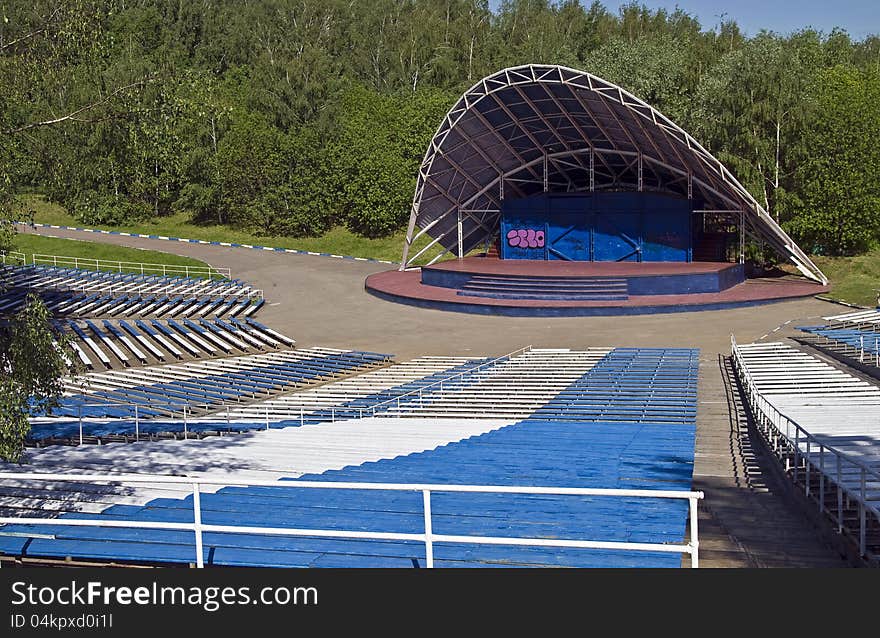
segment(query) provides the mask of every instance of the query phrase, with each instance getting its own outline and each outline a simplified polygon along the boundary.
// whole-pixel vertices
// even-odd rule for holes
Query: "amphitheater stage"
[[[467,257],[407,271],[390,271],[373,274],[366,279],[365,288],[370,294],[386,300],[420,307],[477,314],[516,316],[585,316],[642,314],[713,310],[768,303],[824,293],[828,288],[795,276],[769,277],[746,279],[742,264],[711,262],[579,262],[504,260],[491,257]]]

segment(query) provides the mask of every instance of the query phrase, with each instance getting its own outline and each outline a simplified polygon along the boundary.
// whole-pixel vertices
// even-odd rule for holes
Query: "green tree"
[[[804,131],[803,95],[823,63],[821,35],[813,31],[804,31],[785,39],[772,33],[762,32],[743,47],[726,54],[717,65],[704,77],[697,93],[697,104],[691,119],[691,127],[699,139],[713,151],[778,221],[787,219],[788,212],[784,206],[793,170],[792,159],[797,153]]]
[[[338,215],[351,230],[369,237],[388,235],[401,227],[408,219],[418,167],[439,120],[454,100],[454,96],[435,90],[420,90],[414,94],[402,93],[386,96],[362,86],[354,86],[342,98],[342,113],[340,133],[328,150],[328,164],[333,167],[333,192],[337,199]]]
[[[690,57],[686,42],[679,41],[669,35],[664,34],[632,39],[622,36],[616,37],[593,52],[585,63],[585,69],[605,79],[618,84],[673,119],[680,121],[690,106],[691,100],[687,93],[688,61]]]
[[[50,315],[42,301],[34,295],[29,295],[25,306],[14,318],[8,331],[0,333],[0,418],[0,459],[13,462],[21,461],[25,440],[30,430],[29,417],[49,413],[58,406],[63,389],[62,377],[74,369],[70,350],[64,337],[56,340],[49,324]]]
[[[795,189],[800,195],[794,202],[794,216],[787,225],[793,234],[816,252],[836,254],[849,254],[866,249],[880,238],[880,146],[877,142],[880,137],[880,71],[873,69],[860,70],[851,66],[841,66],[823,71],[816,79],[808,97],[811,114],[810,123],[801,162],[795,173]]]

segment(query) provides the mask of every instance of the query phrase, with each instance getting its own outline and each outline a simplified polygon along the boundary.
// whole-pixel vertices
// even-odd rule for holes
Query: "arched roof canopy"
[[[694,199],[695,208],[729,215],[750,236],[768,244],[806,276],[825,285],[827,278],[725,167],[686,132],[655,109],[618,86],[583,71],[552,65],[529,65],[502,70],[474,84],[447,113],[432,140],[420,168],[401,266],[403,270],[435,246],[443,249],[434,262],[448,252],[459,256],[491,240],[497,230],[502,200],[506,197],[522,197],[541,192],[569,192],[599,190],[650,190],[671,193]],[[424,235],[430,239],[417,253],[411,248]]]

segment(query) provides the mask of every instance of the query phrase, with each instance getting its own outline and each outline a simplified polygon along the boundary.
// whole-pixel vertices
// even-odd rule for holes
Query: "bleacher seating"
[[[80,320],[70,319],[53,321],[55,332],[72,338],[81,361],[89,370],[161,363],[170,360],[179,360],[217,355],[251,353],[295,346],[295,340],[249,318],[243,322],[236,319],[199,318],[195,321],[110,319]]]
[[[750,396],[753,410],[769,412],[772,418],[759,415],[759,423],[774,450],[789,470],[800,467],[800,480],[807,480],[807,493],[821,494],[827,510],[833,511],[838,500],[834,491],[838,485],[846,495],[845,504],[862,502],[873,517],[875,551],[880,550],[880,539],[875,535],[880,529],[880,387],[784,343],[775,342],[735,345],[734,358],[744,385],[753,384],[755,396]],[[846,513],[840,527],[854,522]],[[855,537],[859,534],[859,518],[855,518]],[[867,489],[862,500],[862,480]],[[770,406],[765,409],[758,399]],[[836,461],[835,453],[840,455],[840,462]],[[812,473],[813,483],[806,479]],[[868,473],[861,475],[862,467]]]
[[[231,418],[241,422],[250,419],[281,421],[280,426],[286,426],[288,421],[296,421],[302,424],[360,418],[403,397],[414,400],[422,388],[429,391],[441,382],[450,380],[489,362],[489,359],[461,357],[422,357],[344,380],[232,409]]]
[[[525,418],[607,354],[607,349],[580,351],[533,349],[518,356],[497,360],[424,358],[337,383],[244,406],[231,412],[234,418],[303,419],[306,423],[379,414],[403,417]],[[454,363],[454,367],[438,369],[432,374],[420,374],[426,365],[434,366],[448,362]],[[385,379],[400,379],[401,371],[406,381],[391,387],[385,385]],[[411,377],[410,373],[420,373],[419,377]]]
[[[236,279],[220,279],[123,273],[37,265],[15,266],[0,266],[0,313],[12,313],[21,308],[29,291],[38,293],[56,317],[160,317],[164,318],[187,317],[249,317],[263,306],[262,293],[246,282]]]
[[[210,472],[235,465],[237,473],[323,481],[552,486],[688,490],[692,480],[695,426],[691,400],[697,379],[694,351],[614,350],[587,363],[579,375],[565,370],[568,382],[530,416],[521,420],[439,418],[392,415],[255,432],[230,444],[219,439],[141,444],[152,446],[151,462],[172,473]],[[432,495],[433,531],[439,534],[512,536],[653,542],[682,542],[688,510],[684,502],[637,499],[440,493]],[[420,493],[295,490],[273,487],[227,487],[201,495],[202,522],[216,524],[421,533],[424,529]],[[319,567],[424,567],[422,543],[207,533],[204,539],[205,564]],[[194,562],[192,532],[26,525],[0,527],[0,552],[15,556],[177,564]],[[167,486],[124,488],[107,485],[53,485],[42,491],[30,483],[4,485],[0,505],[21,513],[33,508],[67,517],[149,521],[192,521],[192,500]],[[435,565],[442,567],[525,566],[678,567],[682,560],[677,554],[434,543]],[[609,393],[608,416],[634,402],[639,409],[618,420],[562,419],[561,415],[582,397]],[[76,447],[77,470],[117,459],[128,467],[144,454],[133,445]],[[66,469],[73,460],[71,448],[41,449],[32,462],[43,471]],[[674,383],[683,391],[681,402],[662,401],[661,419],[655,415],[652,396],[670,399]],[[492,389],[485,374],[474,374],[478,381],[468,387]],[[493,367],[502,379],[513,367],[500,362]],[[563,370],[571,365],[572,353],[558,352]],[[534,358],[539,367],[553,358],[547,353]],[[466,403],[475,397],[461,394]],[[632,397],[634,387],[644,391]]]
[[[848,357],[861,363],[868,363],[880,368],[880,332],[877,327],[880,322],[880,313],[874,313],[870,316],[860,314],[852,318],[827,325],[807,326],[799,326],[798,329],[820,339],[812,343],[821,342],[835,347],[833,349]]]
[[[218,406],[250,399],[269,396],[288,389],[339,377],[385,364],[391,357],[376,353],[318,348],[294,350],[179,364],[89,374],[66,381],[66,392],[52,418],[33,423],[31,436],[34,441],[79,436],[80,417],[99,418],[148,419],[181,413],[186,405],[189,416],[216,410]],[[135,424],[127,422],[96,423],[88,421],[84,429],[88,437],[135,432]],[[137,428],[144,433],[169,431],[166,424],[149,425],[138,422]],[[183,423],[176,423],[170,431],[184,429]]]

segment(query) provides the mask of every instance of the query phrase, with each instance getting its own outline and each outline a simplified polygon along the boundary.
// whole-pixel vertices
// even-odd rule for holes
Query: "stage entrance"
[[[501,226],[501,258],[508,259],[620,262],[688,262],[692,261],[691,200],[651,193],[637,192],[597,192],[589,194],[546,194],[520,199],[508,199],[503,202]]]

